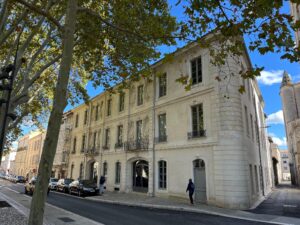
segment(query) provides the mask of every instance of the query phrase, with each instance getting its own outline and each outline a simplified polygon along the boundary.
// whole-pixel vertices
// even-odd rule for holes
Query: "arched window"
[[[83,163],[80,164],[79,178],[79,179],[83,179]]]
[[[115,184],[120,184],[121,170],[121,163],[120,162],[116,162],[115,178]]]
[[[162,189],[166,189],[167,187],[167,162],[163,160],[162,160],[158,162],[159,174],[159,188]]]

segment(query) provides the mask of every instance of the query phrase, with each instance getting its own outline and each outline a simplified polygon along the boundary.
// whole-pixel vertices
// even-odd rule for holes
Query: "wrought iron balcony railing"
[[[90,147],[92,148],[89,148],[84,152],[88,155],[98,155],[99,154],[99,150],[95,147]]]
[[[149,140],[144,138],[143,139],[128,141],[124,143],[124,145],[125,151],[129,151],[142,150],[148,150],[149,142]]]
[[[188,135],[188,139],[190,139],[202,137],[206,137],[206,130],[198,130],[196,131],[188,132],[187,137]]]
[[[155,143],[167,142],[167,136],[165,135],[161,136],[155,138]]]
[[[102,145],[103,150],[107,150],[111,147],[108,145],[104,145],[103,147]]]
[[[118,142],[115,144],[115,148],[123,148],[124,145],[123,142]]]

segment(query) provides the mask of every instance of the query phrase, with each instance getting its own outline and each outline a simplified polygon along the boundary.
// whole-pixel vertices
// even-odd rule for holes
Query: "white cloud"
[[[272,70],[270,71],[262,71],[260,75],[260,76],[257,77],[258,82],[265,85],[272,85],[276,83],[281,83],[284,70]]]
[[[267,124],[284,124],[284,122],[283,111],[281,110],[279,111],[278,111],[269,115],[268,114],[267,121],[266,119]]]
[[[286,137],[281,138],[277,137],[274,133],[269,133],[269,136],[271,136],[274,143],[278,145],[278,146],[285,147],[287,146],[287,142]]]

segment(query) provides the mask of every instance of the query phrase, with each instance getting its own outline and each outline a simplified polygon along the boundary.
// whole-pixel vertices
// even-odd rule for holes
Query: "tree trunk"
[[[72,59],[73,48],[74,44],[74,37],[76,17],[77,7],[77,0],[68,0],[66,19],[64,28],[63,47],[63,51],[61,64],[53,102],[53,108],[50,115],[47,131],[39,166],[38,173],[38,178],[36,183],[31,205],[30,214],[28,224],[31,225],[43,225],[43,219],[45,203],[50,175],[56,150],[59,132],[63,111],[67,103],[67,90]]]

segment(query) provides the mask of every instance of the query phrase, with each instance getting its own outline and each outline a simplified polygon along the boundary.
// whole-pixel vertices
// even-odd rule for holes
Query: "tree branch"
[[[46,11],[42,10],[35,6],[31,4],[24,0],[13,0],[16,2],[24,6],[38,14],[39,14],[45,17],[51,22],[57,26],[59,30],[62,30],[62,27],[58,20],[57,20],[53,17]]]

